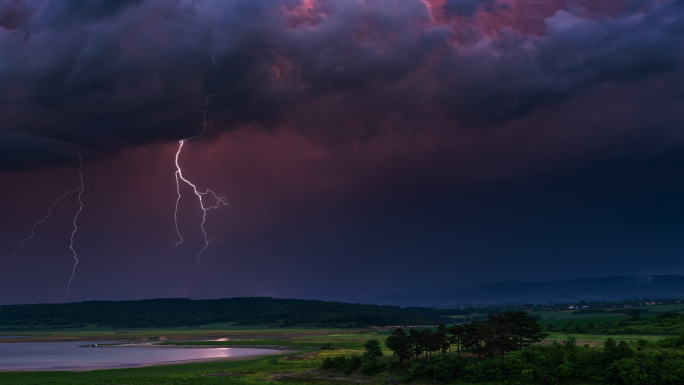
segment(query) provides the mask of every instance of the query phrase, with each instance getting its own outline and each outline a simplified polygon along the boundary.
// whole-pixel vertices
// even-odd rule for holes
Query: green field
[[[157,338],[161,335],[170,336],[208,336],[212,338],[229,338],[233,336],[248,335],[254,337],[246,340],[189,342],[181,341],[158,342],[165,345],[230,346],[247,346],[270,345],[292,348],[296,353],[272,355],[250,360],[184,364],[152,367],[75,372],[63,371],[35,372],[0,372],[0,384],[6,385],[23,384],[128,384],[132,385],[173,384],[254,384],[274,381],[285,384],[304,383],[327,384],[356,383],[382,384],[391,377],[395,379],[405,378],[406,373],[395,369],[370,377],[357,374],[333,374],[316,370],[326,357],[363,353],[363,343],[370,339],[377,339],[383,342],[390,332],[384,331],[341,329],[237,329],[224,324],[192,328],[103,331],[88,330],[74,331],[55,331],[31,333],[31,338],[49,338],[55,340],[78,338],[110,339],[114,332],[116,337],[131,338]],[[608,336],[593,334],[576,334],[553,333],[541,344],[550,344],[554,341],[562,342],[570,337],[576,338],[578,345],[588,344],[593,346],[602,344]],[[614,339],[632,344],[642,338],[654,343],[665,336],[615,335]],[[334,346],[335,350],[320,350],[321,346],[328,343]],[[391,352],[383,346],[385,355],[383,360],[390,360]],[[576,321],[592,319],[588,317],[578,317]],[[429,383],[411,379],[410,383]]]
[[[289,338],[269,339],[270,338],[258,339],[223,341],[181,342],[166,342],[160,343],[161,345],[198,346],[272,346],[297,347],[306,347],[319,348],[328,342],[338,349],[342,349],[363,350],[363,344],[370,339],[376,339],[383,341],[391,332],[364,332],[339,334],[309,335]]]
[[[57,339],[62,340],[134,340],[195,339],[234,338],[241,338],[253,336],[265,337],[271,335],[281,338],[290,335],[295,336],[303,333],[312,334],[322,334],[341,333],[339,329],[307,328],[269,328],[254,326],[234,326],[230,323],[222,323],[218,324],[210,324],[196,327],[166,328],[115,329],[92,326],[64,329],[41,329],[26,331],[6,331],[0,332],[0,336],[21,336],[33,341]],[[342,333],[352,332],[356,330],[342,330]]]
[[[612,313],[585,313],[573,314],[573,311],[535,311],[530,314],[536,315],[540,315],[542,318],[542,324],[546,321],[553,320],[570,320],[591,319],[595,319],[594,323],[595,322],[606,322],[605,318],[612,318],[616,320],[626,317],[626,316],[618,314]]]
[[[684,304],[668,304],[666,305],[641,306],[636,306],[631,308],[634,309],[639,309],[648,310],[651,312],[663,312],[661,313],[672,311],[684,311]]]
[[[634,343],[640,339],[644,339],[650,342],[654,342],[667,337],[663,335],[613,335],[609,336],[597,334],[562,333],[550,333],[548,337],[541,343],[546,344],[551,343],[554,341],[561,343],[571,337],[576,338],[578,346],[586,344],[593,345],[598,345],[604,342],[606,338],[611,337],[617,341],[624,341],[630,343]]]

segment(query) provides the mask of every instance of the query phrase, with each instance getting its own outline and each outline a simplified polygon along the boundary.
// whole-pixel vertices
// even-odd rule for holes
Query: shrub
[[[349,374],[354,372],[360,368],[363,362],[361,358],[357,355],[349,355],[351,356],[339,355],[341,356],[329,357],[324,358],[322,363],[320,369],[329,371],[338,372],[343,372]]]
[[[427,378],[442,381],[449,381],[462,376],[465,366],[465,360],[457,356],[443,355],[427,360],[422,360],[411,365],[409,369],[409,378]]]
[[[385,368],[385,367],[377,358],[373,357],[369,358],[363,360],[361,367],[361,372],[362,374],[371,376],[376,374]]]

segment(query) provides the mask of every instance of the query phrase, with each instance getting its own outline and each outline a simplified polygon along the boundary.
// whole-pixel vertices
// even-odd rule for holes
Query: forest
[[[194,326],[216,323],[233,322],[237,325],[254,325],[274,327],[302,327],[355,328],[390,325],[432,325],[450,320],[437,311],[419,308],[401,308],[397,306],[363,305],[313,300],[281,299],[266,297],[246,297],[214,300],[161,299],[130,301],[93,301],[58,304],[8,305],[0,306],[0,330],[33,330],[47,328],[63,328],[90,325],[118,328],[150,328]]]
[[[440,382],[463,381],[470,383],[491,382],[550,385],[576,383],[640,385],[681,385],[684,381],[684,336],[665,338],[655,343],[640,339],[634,344],[608,337],[600,346],[578,345],[576,338],[571,336],[561,343],[537,344],[547,337],[536,317],[521,311],[490,314],[487,321],[479,321],[464,325],[454,325],[450,327],[440,324],[437,328],[411,329],[407,332],[401,328],[397,328],[385,339],[385,346],[394,353],[391,359],[379,360],[383,352],[377,353],[377,341],[370,340],[365,344],[366,352],[360,356],[341,356],[324,359],[319,369],[352,373],[358,370],[361,374],[374,375],[382,371],[400,374],[404,382],[427,379]]]

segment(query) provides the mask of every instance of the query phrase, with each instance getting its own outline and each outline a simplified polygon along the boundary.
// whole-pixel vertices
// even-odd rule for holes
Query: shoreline
[[[225,338],[229,340],[278,339],[287,339],[301,337],[323,335],[329,334],[329,331],[309,331],[277,333],[232,333],[229,331],[211,331],[205,334],[171,334],[164,335],[163,332],[157,332],[150,336],[129,334],[125,331],[114,334],[100,335],[87,335],[83,336],[75,335],[68,335],[64,336],[54,335],[47,335],[43,336],[37,334],[15,338],[4,338],[0,339],[0,344],[5,343],[24,343],[59,342],[85,342],[108,341],[125,343],[128,342],[155,342],[178,341],[196,341]],[[345,334],[356,333],[364,329],[349,329],[345,330],[336,331],[337,334]],[[130,333],[135,333],[139,331],[133,331]]]
[[[0,373],[15,372],[53,372],[58,371],[79,372],[103,370],[133,369],[138,368],[164,366],[189,364],[193,364],[217,362],[244,361],[255,359],[271,355],[281,355],[299,353],[303,349],[294,349],[291,347],[270,347],[269,349],[278,351],[265,353],[244,355],[229,357],[219,357],[195,359],[172,361],[168,361],[135,365],[114,367],[72,367],[50,368],[35,368],[13,369],[0,369]]]

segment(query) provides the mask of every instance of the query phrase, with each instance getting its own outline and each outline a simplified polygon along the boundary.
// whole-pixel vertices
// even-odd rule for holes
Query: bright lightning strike
[[[199,202],[201,210],[203,211],[202,220],[200,227],[204,237],[204,246],[198,254],[197,258],[198,268],[202,253],[208,248],[209,243],[215,239],[209,239],[206,231],[204,227],[206,220],[207,212],[213,209],[217,209],[221,206],[225,206],[230,207],[227,202],[225,197],[221,197],[211,190],[200,191],[196,185],[182,175],[183,173],[179,162],[179,158],[184,144],[188,141],[201,137],[206,133],[207,127],[207,113],[209,100],[217,95],[222,91],[220,73],[214,57],[215,51],[212,55],[212,62],[219,78],[219,86],[216,92],[205,97],[204,109],[194,108],[203,114],[203,127],[201,133],[191,137],[180,140],[175,157],[176,172],[175,173],[177,189],[177,197],[174,215],[175,225],[179,239],[175,244],[174,248],[182,244],[184,239],[178,226],[178,208],[181,197],[180,185],[181,181],[191,187]],[[208,197],[213,200],[213,204],[204,201]]]

